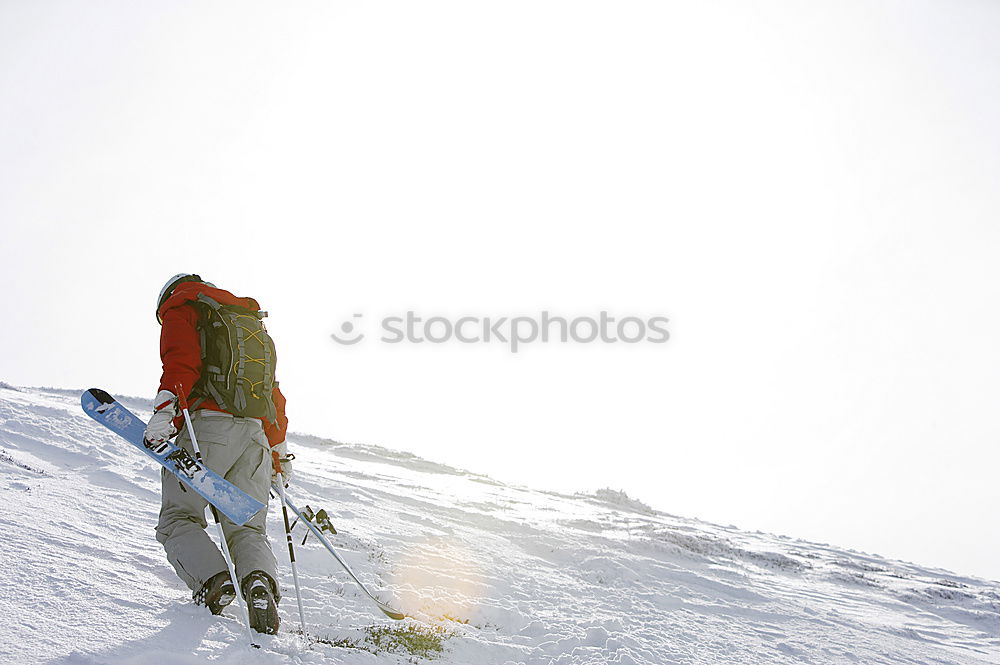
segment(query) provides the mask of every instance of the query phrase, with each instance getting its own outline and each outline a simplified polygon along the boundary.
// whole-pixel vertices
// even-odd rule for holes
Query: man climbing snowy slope
[[[242,298],[202,280],[198,275],[181,273],[169,279],[159,294],[156,314],[161,326],[160,349],[163,371],[152,417],[144,435],[151,442],[164,441],[182,430],[176,444],[193,453],[191,442],[177,407],[179,390],[191,405],[192,424],[206,465],[266,505],[273,476],[279,470],[287,484],[292,466],[284,444],[287,427],[284,398],[274,377],[275,348],[263,325],[259,305],[253,298]],[[225,558],[206,532],[206,501],[164,470],[161,476],[162,492],[157,537],[179,577],[191,588],[196,603],[205,605],[216,615],[236,597]],[[251,625],[257,632],[274,634],[280,625],[276,606],[280,598],[276,575],[276,561],[266,538],[266,507],[241,527],[220,516],[244,596],[248,601]],[[273,464],[271,450],[278,452],[280,470]]]

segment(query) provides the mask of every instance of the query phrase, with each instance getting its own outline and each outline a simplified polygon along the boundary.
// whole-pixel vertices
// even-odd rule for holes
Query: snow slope
[[[217,618],[190,603],[190,594],[169,567],[153,533],[158,507],[157,467],[81,413],[78,390],[14,388],[0,383],[0,614],[0,663],[130,664],[191,663],[404,663],[432,661],[451,664],[886,663],[1000,664],[1000,584],[784,537],[740,531],[657,512],[615,491],[573,496],[507,486],[481,476],[378,447],[344,444],[302,435],[290,436],[290,447],[299,457],[290,496],[299,503],[328,509],[339,532],[332,540],[362,579],[413,618],[395,623],[374,610],[313,538],[298,549],[309,642],[293,633],[297,621],[278,508],[273,502],[268,526],[284,577],[283,634],[261,638],[262,650],[249,651],[234,609]],[[122,399],[136,413],[148,413],[148,401]]]

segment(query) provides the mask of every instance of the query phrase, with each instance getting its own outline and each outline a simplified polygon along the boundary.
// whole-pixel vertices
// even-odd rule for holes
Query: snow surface
[[[417,663],[429,660],[453,664],[886,663],[1000,663],[1000,584],[800,540],[738,530],[660,513],[614,490],[571,496],[505,485],[485,477],[375,446],[349,445],[303,435],[290,435],[290,449],[299,456],[290,496],[300,505],[327,508],[339,533],[331,539],[355,571],[380,596],[413,617],[396,623],[378,613],[313,537],[297,549],[309,640],[294,633],[297,617],[278,506],[273,501],[268,527],[283,576],[282,634],[260,637],[262,649],[250,651],[233,605],[221,618],[191,604],[189,593],[167,563],[153,531],[158,509],[158,466],[81,413],[78,390],[16,388],[0,382],[0,612],[0,663],[128,664],[195,663]],[[381,626],[433,636],[444,648],[428,657],[374,638]],[[122,399],[136,413],[148,413],[149,401]]]

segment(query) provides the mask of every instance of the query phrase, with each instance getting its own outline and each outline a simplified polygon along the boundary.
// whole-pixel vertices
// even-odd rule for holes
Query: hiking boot
[[[275,588],[274,581],[264,571],[253,571],[243,579],[242,587],[248,608],[250,624],[255,631],[265,634],[276,634],[280,623],[275,596]]]
[[[204,583],[200,589],[192,595],[196,605],[206,605],[213,615],[217,615],[236,598],[236,591],[228,570],[217,574]]]

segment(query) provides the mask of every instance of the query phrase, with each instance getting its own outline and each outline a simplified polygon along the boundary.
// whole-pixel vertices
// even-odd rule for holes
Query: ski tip
[[[84,397],[88,394],[100,402],[105,404],[112,403],[116,401],[110,394],[103,390],[98,388],[90,388],[81,396]]]
[[[392,619],[397,620],[402,620],[406,618],[404,614],[399,612],[389,610],[380,608],[386,616]]]

